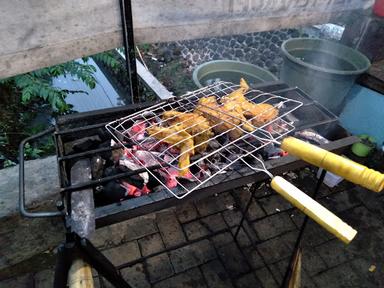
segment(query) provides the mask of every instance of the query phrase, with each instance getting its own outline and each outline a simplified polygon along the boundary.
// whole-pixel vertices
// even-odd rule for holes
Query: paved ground
[[[115,265],[120,265],[122,274],[133,287],[238,287],[278,287],[282,280],[303,216],[280,197],[264,186],[258,190],[250,208],[247,220],[236,242],[231,234],[241,218],[241,211],[250,195],[249,190],[245,188],[227,192],[197,202],[147,215],[97,230],[92,240]],[[384,195],[371,193],[344,182],[336,188],[331,190],[323,186],[320,192],[320,202],[339,215],[348,223],[359,231],[358,237],[347,247],[311,221],[305,233],[303,255],[303,287],[384,287],[383,261],[384,257],[384,213],[382,209],[384,202]],[[0,287],[52,287],[53,261],[44,261],[43,255],[35,267],[24,265],[23,273],[9,279],[0,269]],[[306,191],[313,189],[315,180],[302,172],[300,179],[293,180]],[[98,277],[95,272],[96,287],[111,287],[106,281]]]

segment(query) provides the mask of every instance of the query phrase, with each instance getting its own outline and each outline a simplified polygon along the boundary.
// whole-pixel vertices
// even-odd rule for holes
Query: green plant
[[[24,156],[28,159],[34,159],[40,157],[43,152],[43,150],[38,148],[38,147],[33,146],[28,143],[26,143],[24,149]]]
[[[120,63],[115,57],[113,53],[113,51],[105,51],[107,52],[100,53],[92,56],[92,58],[99,61],[103,63],[114,70],[118,70],[120,67],[121,66]],[[86,61],[89,59],[87,58],[83,58],[84,61]]]
[[[69,76],[76,77],[82,80],[85,84],[91,88],[94,88],[96,84],[96,80],[93,74],[96,70],[94,66],[77,61],[73,61],[41,69],[35,71],[5,79],[0,80],[0,84],[1,84],[11,87],[15,90],[15,93],[20,93],[21,99],[21,103],[25,105],[30,103],[35,100],[40,99],[50,104],[54,110],[57,110],[60,114],[67,111],[71,108],[65,101],[66,96],[70,93],[82,92],[84,91],[65,90],[52,86],[52,79],[62,75],[66,77]]]

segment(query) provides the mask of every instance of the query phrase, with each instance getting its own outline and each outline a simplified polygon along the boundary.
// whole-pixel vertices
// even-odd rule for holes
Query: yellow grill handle
[[[281,148],[286,151],[291,155],[295,156],[311,164],[324,169],[338,175],[351,182],[376,192],[381,192],[384,188],[384,174],[357,163],[349,159],[343,157],[293,137],[286,137],[281,144]]]
[[[272,178],[271,187],[288,201],[328,231],[348,245],[356,235],[357,231],[347,224],[334,214],[323,206],[283,178],[278,176]]]

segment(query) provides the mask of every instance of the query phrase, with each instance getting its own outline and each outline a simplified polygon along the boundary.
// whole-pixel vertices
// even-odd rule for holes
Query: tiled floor
[[[97,230],[91,241],[116,265],[121,265],[122,276],[134,287],[262,287],[279,287],[284,276],[294,244],[304,217],[301,213],[292,207],[264,185],[256,193],[244,226],[235,242],[232,234],[240,220],[241,212],[250,196],[250,192],[247,188],[226,192],[210,198],[150,214]],[[337,214],[359,232],[355,240],[347,246],[322,229],[317,224],[310,221],[303,238],[303,256],[302,287],[384,287],[384,243],[384,221],[382,209],[384,201],[384,195],[371,193],[344,182],[336,188],[331,190],[324,186],[321,188],[319,201]],[[31,273],[0,281],[0,287],[52,287],[53,267],[48,267],[37,273]],[[293,181],[304,190],[309,192],[314,186],[315,180],[307,174]],[[108,283],[95,273],[95,287],[112,287]]]

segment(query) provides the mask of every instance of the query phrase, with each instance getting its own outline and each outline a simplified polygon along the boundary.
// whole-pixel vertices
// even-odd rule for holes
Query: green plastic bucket
[[[297,86],[309,94],[311,98],[319,102],[336,114],[340,114],[345,97],[349,91],[358,75],[368,70],[370,66],[370,62],[368,58],[358,51],[347,46],[326,40],[309,38],[295,38],[284,41],[281,48],[284,61],[280,74],[280,78],[290,86]]]
[[[224,81],[239,84],[240,78],[244,78],[249,84],[256,84],[264,82],[275,81],[279,79],[277,77],[267,70],[254,65],[253,64],[236,61],[228,60],[217,60],[204,63],[200,65],[194,70],[193,75],[193,80],[196,85],[200,88],[211,84],[217,81]]]

